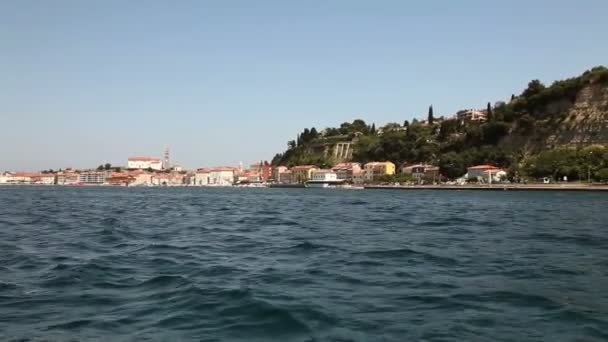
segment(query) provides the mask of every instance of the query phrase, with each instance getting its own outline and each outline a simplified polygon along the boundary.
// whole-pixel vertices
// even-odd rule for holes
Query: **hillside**
[[[498,102],[481,112],[487,120],[474,121],[454,116],[450,118],[434,118],[431,106],[427,120],[399,123],[390,123],[376,129],[375,125],[358,120],[318,132],[315,128],[306,129],[288,144],[288,149],[274,157],[273,164],[291,166],[301,164],[313,164],[325,167],[344,161],[357,161],[363,163],[374,160],[389,160],[397,164],[425,162],[439,165],[443,175],[449,178],[456,178],[465,173],[467,166],[478,164],[493,164],[509,169],[511,177],[540,177],[551,176],[555,178],[566,176],[571,180],[584,179],[590,176],[602,180],[601,175],[608,172],[608,69],[600,65],[577,77],[555,82],[548,87],[538,80],[532,80],[519,96],[512,96],[508,103]]]

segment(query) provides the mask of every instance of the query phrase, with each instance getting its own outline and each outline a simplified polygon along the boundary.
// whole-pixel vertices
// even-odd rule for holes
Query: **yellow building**
[[[312,177],[312,172],[318,169],[318,167],[313,165],[302,165],[298,166],[294,166],[291,170],[291,182],[297,184],[302,184],[311,179]]]
[[[376,181],[380,180],[382,176],[391,175],[395,175],[395,164],[389,161],[384,162],[371,162],[364,165],[365,175],[365,181]]]

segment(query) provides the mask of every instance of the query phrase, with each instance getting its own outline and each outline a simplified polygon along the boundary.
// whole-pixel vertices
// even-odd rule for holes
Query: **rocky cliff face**
[[[552,133],[546,138],[546,146],[549,147],[569,145],[586,145],[597,144],[608,145],[608,85],[604,84],[592,84],[581,89],[573,103],[566,100],[552,103],[547,106],[546,110],[551,111],[555,110],[564,113],[563,118]]]

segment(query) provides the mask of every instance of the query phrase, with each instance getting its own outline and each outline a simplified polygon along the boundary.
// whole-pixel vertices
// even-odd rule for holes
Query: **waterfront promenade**
[[[489,191],[604,191],[608,192],[608,185],[575,183],[560,183],[556,184],[505,184],[483,185],[423,185],[401,186],[390,186],[374,185],[364,186],[364,189],[369,190],[449,190],[456,191],[460,190]]]

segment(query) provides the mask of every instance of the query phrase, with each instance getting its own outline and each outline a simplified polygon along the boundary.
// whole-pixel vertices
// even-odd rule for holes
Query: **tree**
[[[403,127],[408,128],[410,124],[408,120],[405,120],[403,124]]]
[[[466,170],[465,162],[462,155],[454,152],[448,152],[443,155],[439,161],[440,173],[450,179],[455,179],[465,174]]]
[[[360,132],[365,133],[367,128],[367,125],[364,120],[358,119],[357,119],[353,121],[350,128],[351,128],[351,132],[348,133]]]
[[[372,135],[376,134],[376,130],[375,123],[372,123],[371,129],[370,130],[370,134]]]
[[[528,87],[522,94],[522,97],[528,99],[533,96],[539,94],[544,90],[547,88],[545,86],[540,80],[536,79],[529,82]]]
[[[104,166],[103,165],[99,165],[97,168],[98,171],[104,170]]]
[[[608,182],[608,168],[604,168],[595,172],[594,177],[595,180],[602,182]]]
[[[487,105],[487,121],[492,121],[493,119],[492,107],[490,102],[488,102]]]
[[[433,110],[433,106],[432,105],[429,107],[428,116],[428,124],[433,124],[434,120]]]
[[[318,133],[315,127],[312,127],[310,131],[311,140],[313,140],[317,138],[319,134]]]
[[[515,100],[515,96],[516,95],[512,94],[510,99],[511,101]]]
[[[104,166],[105,171],[106,170],[110,170],[112,166],[111,165],[110,163],[106,163]]]

